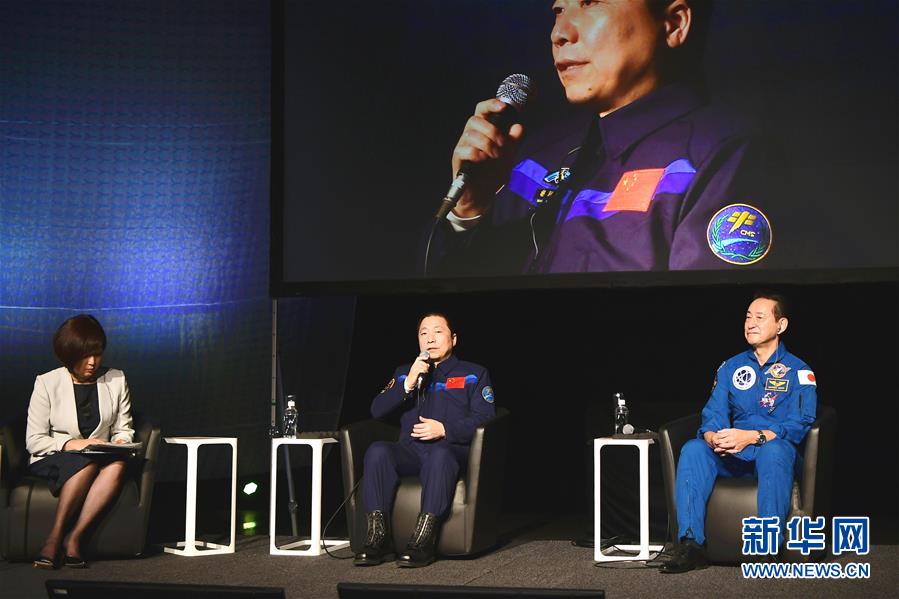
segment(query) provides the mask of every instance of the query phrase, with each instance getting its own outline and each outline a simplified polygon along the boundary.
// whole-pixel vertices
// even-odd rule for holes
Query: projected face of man
[[[419,326],[419,345],[421,351],[427,351],[431,360],[436,364],[445,360],[451,355],[456,342],[456,336],[450,329],[446,319],[441,316],[434,315],[425,317],[421,322]]]
[[[686,0],[673,0],[663,7],[654,8],[649,4],[658,5],[657,0],[556,0],[553,5],[555,24],[551,32],[552,52],[558,75],[570,102],[589,105],[603,115],[625,105],[657,88],[662,82],[660,53],[684,43],[689,30],[690,10]]]

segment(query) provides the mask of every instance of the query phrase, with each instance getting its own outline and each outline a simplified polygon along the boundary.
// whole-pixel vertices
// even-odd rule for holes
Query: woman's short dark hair
[[[54,353],[67,369],[71,370],[80,360],[90,356],[102,354],[106,347],[107,340],[104,330],[95,317],[87,314],[81,314],[69,318],[60,325],[53,338],[53,345]]]

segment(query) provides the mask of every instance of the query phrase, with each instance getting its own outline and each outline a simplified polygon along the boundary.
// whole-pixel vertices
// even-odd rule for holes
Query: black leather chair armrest
[[[833,408],[819,404],[817,418],[803,442],[803,462],[800,486],[801,509],[803,514],[831,517],[832,468],[818,467],[824,464],[832,464],[835,459],[836,412]]]
[[[693,414],[664,424],[659,431],[662,466],[666,473],[673,476],[676,472],[677,461],[681,449],[686,442],[695,437],[701,423],[701,414]]]
[[[26,413],[20,413],[6,420],[0,427],[0,488],[5,488],[8,493],[27,472],[30,457],[25,449]],[[6,505],[4,501],[1,505]]]
[[[478,489],[485,474],[490,475],[492,485],[498,488],[502,486],[502,476],[508,438],[509,418],[509,411],[503,408],[498,408],[494,417],[480,425],[476,430],[469,448],[469,458],[466,475],[466,503],[470,503],[474,497],[478,497]]]
[[[355,488],[363,473],[365,452],[371,444],[377,441],[396,442],[400,434],[398,428],[377,420],[367,420],[350,424],[340,429],[338,436],[341,454],[343,486],[348,499],[346,506],[346,514],[348,531],[352,544],[353,551],[360,551],[365,527],[364,513],[359,505],[361,501],[361,491]]]
[[[664,424],[659,430],[660,455],[667,507],[669,516],[669,537],[673,542],[677,542],[677,527],[675,497],[675,481],[678,458],[683,445],[692,438],[696,438],[696,434],[701,422],[701,415],[697,413]]]
[[[364,464],[364,455],[369,446],[376,441],[387,441],[394,442],[398,440],[399,434],[398,428],[378,420],[366,420],[347,425],[340,429],[339,438],[342,455],[344,481],[345,485],[349,483],[347,490],[351,489],[361,477]]]
[[[8,470],[8,467],[4,470],[3,438],[0,435],[0,508],[5,508],[8,504],[8,495],[10,487],[5,477],[5,470]]]
[[[162,437],[160,428],[154,426],[145,440],[142,450],[143,454],[143,469],[138,483],[140,488],[140,505],[149,505],[151,501],[156,477],[158,462],[158,452]]]

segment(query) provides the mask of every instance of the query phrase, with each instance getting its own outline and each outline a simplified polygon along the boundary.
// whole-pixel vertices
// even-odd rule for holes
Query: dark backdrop
[[[723,360],[747,348],[742,335],[743,316],[755,289],[741,286],[693,287],[654,289],[598,289],[408,296],[359,297],[354,338],[342,422],[366,417],[370,401],[388,381],[396,365],[416,357],[416,314],[433,309],[444,310],[455,320],[459,357],[489,366],[498,404],[513,413],[505,498],[508,510],[555,514],[587,513],[592,493],[592,456],[584,446],[591,438],[612,433],[613,393],[624,392],[634,426],[656,429],[665,422],[701,409],[708,397],[715,372]],[[817,377],[819,402],[834,407],[838,413],[837,460],[835,464],[834,508],[836,515],[871,515],[874,529],[896,542],[897,495],[894,464],[899,452],[889,431],[899,419],[896,392],[890,381],[899,355],[894,342],[899,326],[899,287],[894,283],[778,286],[792,302],[790,326],[783,339],[790,351],[809,363]],[[636,522],[635,462],[624,457],[609,465],[617,475],[602,482],[620,487],[608,500],[624,522]],[[655,453],[652,473],[654,536],[664,534],[665,518],[660,473]]]

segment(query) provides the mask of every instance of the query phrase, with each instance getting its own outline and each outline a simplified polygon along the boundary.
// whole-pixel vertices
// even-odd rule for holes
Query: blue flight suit
[[[814,374],[806,363],[789,352],[781,341],[777,349],[760,367],[751,348],[725,361],[718,369],[711,396],[702,412],[702,422],[696,438],[683,445],[678,463],[675,487],[679,539],[690,538],[701,544],[706,540],[704,528],[707,503],[717,477],[756,477],[758,481],[758,516],[763,517],[779,516],[781,525],[780,542],[790,508],[790,500],[794,475],[797,469],[797,449],[816,418],[816,387]],[[750,444],[738,453],[721,457],[715,454],[702,437],[706,431],[716,432],[727,427],[748,430],[771,430],[777,437],[760,446]]]
[[[478,365],[451,356],[431,370],[425,390],[420,394],[414,389],[409,393],[405,392],[404,384],[411,364],[400,366],[386,387],[372,402],[371,411],[373,417],[381,418],[398,410],[402,411],[400,422],[401,431],[398,442],[374,442],[365,453],[362,489],[363,506],[366,512],[379,510],[387,514],[391,512],[397,484],[401,476],[419,475],[422,485],[421,511],[443,517],[449,508],[459,474],[467,464],[470,442],[477,427],[495,415],[494,395],[487,369]],[[443,423],[447,435],[440,440],[424,441],[411,437],[412,427],[419,422],[419,415]]]
[[[525,137],[517,164],[491,207],[471,230],[456,232],[444,221],[435,232],[429,252],[428,274],[445,276],[707,269],[725,269],[770,261],[771,223],[762,211],[770,212],[771,206],[761,189],[766,169],[759,147],[736,117],[708,101],[695,87],[678,82],[657,90],[601,118],[594,115],[578,116]],[[736,208],[728,211],[719,223],[719,211],[733,204],[747,204],[757,209],[732,227],[730,222],[710,237],[712,222],[720,227]],[[742,243],[755,245],[739,259],[733,250]]]

